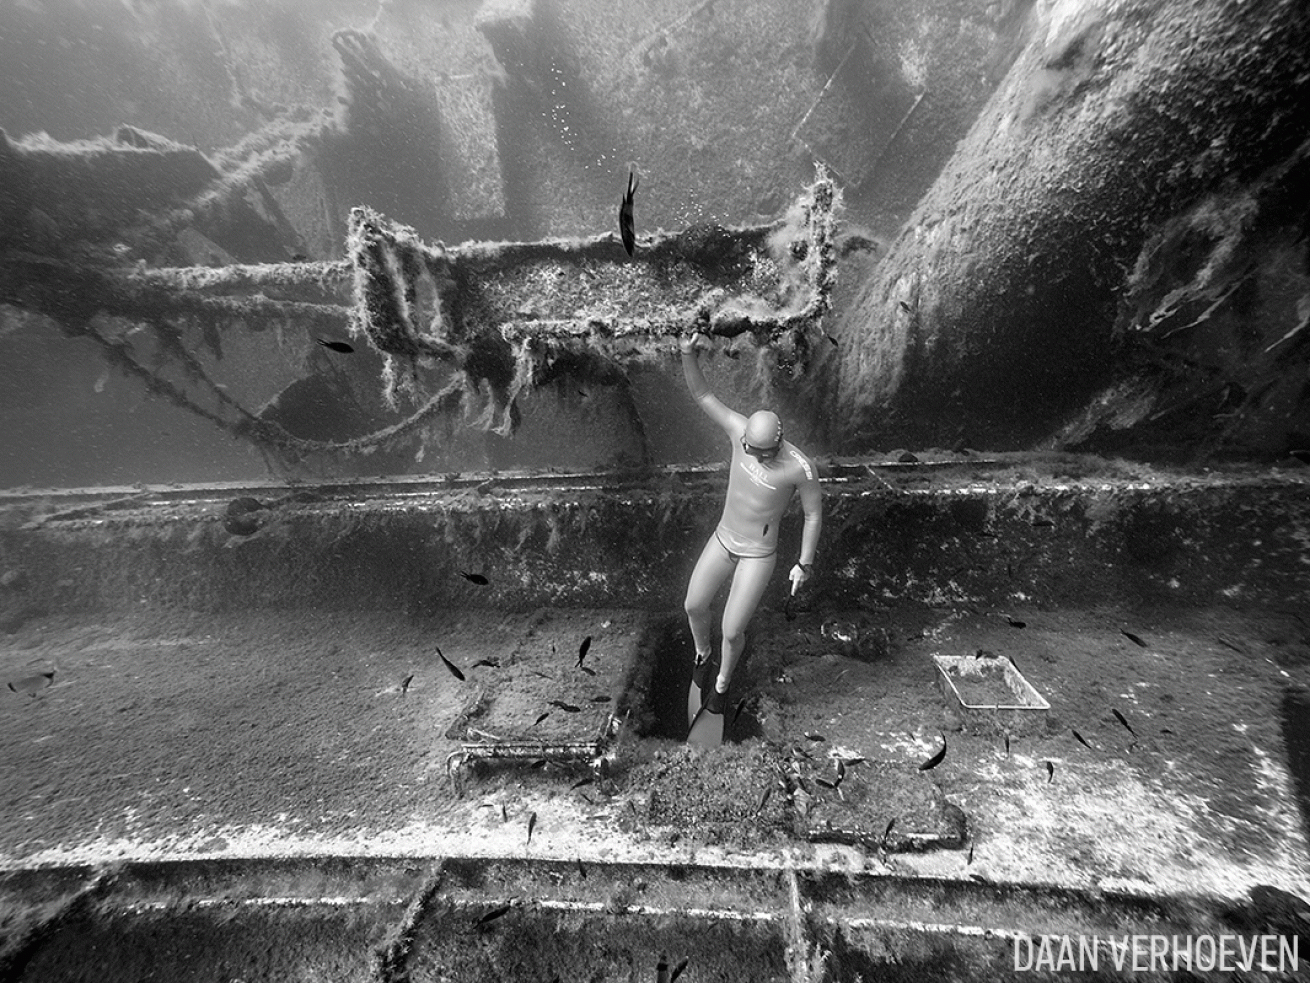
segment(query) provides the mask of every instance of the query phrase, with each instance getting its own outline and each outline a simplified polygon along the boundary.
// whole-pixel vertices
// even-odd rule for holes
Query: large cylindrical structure
[[[1030,42],[885,257],[872,271],[839,325],[840,347],[827,355],[826,413],[835,443],[859,447],[880,438],[1018,446],[1046,435],[1104,384],[1113,369],[1115,304],[1145,240],[1166,221],[1205,194],[1252,177],[1291,154],[1310,132],[1310,13],[1302,0],[1056,0],[1033,10],[1039,20]]]

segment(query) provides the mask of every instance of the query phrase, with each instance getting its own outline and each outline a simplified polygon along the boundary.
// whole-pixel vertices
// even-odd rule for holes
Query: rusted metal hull
[[[387,610],[464,606],[522,609],[546,605],[635,607],[665,611],[679,606],[691,566],[718,518],[727,479],[720,468],[704,467],[586,474],[473,474],[291,485],[278,483],[6,493],[0,501],[7,518],[0,536],[8,566],[23,569],[30,591],[50,609],[88,609],[145,603],[216,610],[252,607],[340,606]],[[1144,598],[1183,603],[1305,604],[1310,598],[1304,555],[1310,531],[1308,472],[1104,473],[1081,478],[1043,474],[1020,455],[980,462],[901,465],[870,461],[830,462],[824,478],[825,526],[817,577],[799,601],[856,608],[899,600],[970,605],[1097,603]],[[233,536],[223,528],[224,509],[242,495],[277,502],[257,536]],[[779,554],[788,557],[799,550],[799,509],[783,518]],[[491,585],[476,588],[459,576],[461,569],[486,572]],[[785,585],[774,584],[765,604],[782,605]]]

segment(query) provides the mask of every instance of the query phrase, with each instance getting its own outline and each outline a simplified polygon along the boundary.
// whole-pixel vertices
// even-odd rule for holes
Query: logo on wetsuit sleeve
[[[807,479],[813,479],[813,474],[811,468],[807,460],[793,448],[790,452],[791,456],[799,463],[802,468]]]

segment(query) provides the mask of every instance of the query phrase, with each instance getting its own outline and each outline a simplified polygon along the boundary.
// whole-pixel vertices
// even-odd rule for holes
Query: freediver
[[[720,523],[709,538],[691,576],[684,605],[693,638],[696,655],[688,697],[689,743],[711,746],[722,743],[728,686],[745,644],[745,633],[775,568],[779,521],[794,492],[799,491],[805,515],[799,560],[789,573],[793,593],[811,577],[822,521],[822,495],[814,462],[784,438],[782,423],[774,411],[760,410],[747,417],[729,408],[712,393],[699,366],[696,349],[704,335],[698,332],[680,339],[684,374],[689,390],[701,409],[729,435],[731,450],[728,490]],[[710,603],[727,577],[732,581],[722,620],[721,662],[707,699],[705,693],[712,673]]]

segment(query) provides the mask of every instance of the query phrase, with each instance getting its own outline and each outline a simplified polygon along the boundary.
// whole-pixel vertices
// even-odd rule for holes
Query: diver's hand
[[[691,354],[695,352],[697,348],[702,347],[705,336],[702,332],[697,331],[689,335],[684,335],[680,337],[680,349],[683,354]]]
[[[794,595],[800,586],[810,578],[811,574],[799,563],[794,565],[789,574],[789,578],[792,584],[791,594]]]

